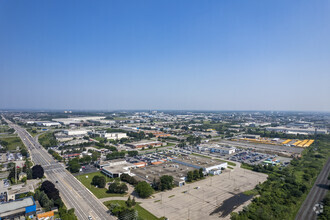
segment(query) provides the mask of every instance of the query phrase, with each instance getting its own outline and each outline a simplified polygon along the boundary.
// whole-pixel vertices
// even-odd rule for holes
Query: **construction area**
[[[245,191],[253,189],[259,182],[264,182],[267,178],[267,174],[258,173],[240,168],[237,166],[233,169],[226,169],[221,175],[217,175],[195,182],[187,184],[181,187],[177,187],[169,191],[161,192],[154,195],[153,198],[145,200],[141,205],[146,209],[158,217],[165,216],[172,220],[191,219],[189,220],[210,219],[219,219],[220,216],[223,219],[230,219],[229,213],[232,211],[237,211],[242,209],[242,207],[248,204],[250,200],[246,201],[242,200],[237,200],[235,196],[241,195]],[[218,211],[225,205],[226,201],[231,201],[235,200],[229,204],[226,204],[226,211]]]

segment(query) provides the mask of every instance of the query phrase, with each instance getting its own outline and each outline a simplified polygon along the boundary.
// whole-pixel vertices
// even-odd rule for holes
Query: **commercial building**
[[[206,158],[195,156],[189,155],[191,156],[176,157],[178,158],[169,159],[169,161],[173,161],[173,162],[197,169],[198,169],[202,168],[204,173],[206,174],[210,173],[211,174],[220,174],[222,169],[227,168],[227,162],[217,161],[219,160],[213,160]]]
[[[88,130],[81,129],[79,130],[64,130],[63,133],[70,136],[77,136],[88,135],[86,134],[90,131]]]
[[[291,134],[297,134],[310,135],[317,134],[328,134],[328,133],[327,129],[319,129],[311,127],[309,128],[290,127],[289,127],[280,126],[276,127],[267,127],[266,130],[268,131],[281,132]]]
[[[178,186],[182,186],[185,184],[187,173],[188,171],[192,171],[195,169],[192,167],[183,165],[168,161],[165,162],[157,165],[150,165],[140,169],[135,169],[131,171],[135,178],[139,181],[145,181],[149,183],[152,183],[154,179],[157,180],[162,176],[165,175],[169,175],[173,177],[174,183],[174,184]]]
[[[167,144],[159,141],[140,141],[142,142],[128,143],[125,145],[128,146],[134,149],[137,149],[148,148],[149,146],[154,147],[158,147],[166,145]]]
[[[112,178],[120,177],[121,175],[125,173],[126,174],[131,175],[130,170],[136,168],[136,165],[129,163],[124,160],[123,160],[117,159],[119,160],[115,160],[108,162],[110,163],[105,163],[101,165],[100,164],[101,172],[108,176]]]
[[[106,134],[101,134],[101,137],[108,139],[117,140],[119,140],[123,138],[127,138],[127,134],[125,133],[104,133]]]
[[[242,138],[258,139],[260,138],[260,135],[248,134],[244,134],[243,133]]]
[[[64,118],[52,119],[52,121],[60,122],[62,124],[67,125],[79,123],[83,122],[92,121],[98,121],[105,118],[106,117],[93,116],[91,117],[84,117],[68,118]]]
[[[201,151],[205,151],[207,150],[211,152],[212,153],[229,154],[235,153],[237,148],[224,145],[212,144],[210,145],[206,144],[202,144],[197,146],[197,149]]]
[[[36,121],[35,124],[37,124],[39,126],[51,127],[52,126],[60,126],[62,125],[58,122],[50,122]]]
[[[172,135],[159,131],[151,130],[143,130],[144,133],[147,134],[151,133],[152,134],[156,137],[168,137]]]
[[[33,198],[34,197],[25,197],[25,198],[12,201],[0,204],[0,219],[13,219],[23,217],[28,217],[32,218],[36,213],[36,204]]]

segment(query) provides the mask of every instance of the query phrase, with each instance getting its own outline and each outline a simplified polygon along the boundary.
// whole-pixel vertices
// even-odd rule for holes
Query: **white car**
[[[90,216],[88,216],[88,220],[92,220],[93,218]]]

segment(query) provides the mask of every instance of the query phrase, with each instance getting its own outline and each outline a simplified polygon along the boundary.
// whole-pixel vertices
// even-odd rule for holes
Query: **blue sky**
[[[330,1],[245,0],[237,1],[228,0],[200,1],[185,0],[115,1],[83,1],[58,0],[50,1],[27,1],[5,0],[0,2],[0,108],[61,109],[96,109],[103,110],[136,109],[243,110],[303,110],[330,111]]]

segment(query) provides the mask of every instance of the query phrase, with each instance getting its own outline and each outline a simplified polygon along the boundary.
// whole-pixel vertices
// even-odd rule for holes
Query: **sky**
[[[0,4],[0,109],[69,109],[90,110],[151,109],[174,110],[279,110],[302,111],[330,111],[330,0],[309,1],[301,0],[179,0],[131,0],[120,1],[102,0],[50,0],[46,1],[2,0]]]

